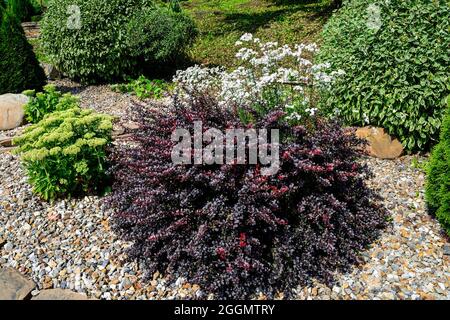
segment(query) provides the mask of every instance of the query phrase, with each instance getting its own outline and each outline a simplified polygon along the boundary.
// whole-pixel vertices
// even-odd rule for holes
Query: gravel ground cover
[[[143,275],[137,263],[126,262],[124,250],[129,244],[119,241],[109,227],[110,213],[102,208],[101,198],[89,196],[79,199],[61,200],[51,204],[43,202],[33,195],[17,157],[8,153],[0,154],[0,266],[9,266],[17,269],[34,280],[39,289],[66,288],[87,294],[92,297],[106,299],[183,299],[208,296],[197,285],[188,283],[181,278],[164,278],[156,274],[148,281],[143,281]],[[332,289],[318,283],[311,287],[297,289],[299,299],[450,299],[450,283],[449,256],[444,255],[448,241],[445,237],[438,223],[426,211],[423,195],[424,173],[411,166],[412,158],[408,156],[394,161],[366,159],[376,176],[368,183],[379,190],[392,216],[393,224],[371,248],[362,254],[363,263],[348,274],[337,275],[337,283]]]
[[[65,79],[49,81],[49,84],[55,85],[58,91],[65,93],[71,93],[80,98],[80,106],[84,108],[90,108],[96,110],[97,112],[110,114],[119,117],[119,123],[124,123],[130,121],[127,117],[133,105],[137,103],[142,103],[138,99],[130,94],[123,94],[112,91],[110,85],[85,86],[73,81]],[[6,131],[0,131],[0,137],[12,137],[20,134],[27,125]]]
[[[183,299],[212,297],[197,285],[185,282],[183,278],[162,277],[158,272],[146,282],[143,278],[143,274],[138,264],[127,262],[125,249],[130,245],[119,240],[110,229],[110,213],[103,208],[100,198],[92,196],[76,199],[56,201],[52,204],[43,202],[32,194],[25,172],[21,168],[18,157],[7,153],[0,153],[0,267],[14,267],[37,283],[34,296],[44,289],[55,288],[70,289],[96,298],[107,299]],[[415,164],[418,159],[414,156],[406,156],[393,161],[370,158],[362,159],[372,169],[374,176],[368,183],[373,188],[378,190],[392,217],[392,223],[380,239],[361,255],[362,263],[346,274],[336,274],[337,283],[331,288],[315,282],[311,287],[296,288],[298,299],[450,299],[450,248],[448,240],[437,221],[427,213],[424,197],[425,174]],[[76,93],[80,98],[82,106],[118,116],[122,122],[127,122],[126,115],[134,103],[139,103],[131,96],[112,92],[109,86],[81,86],[66,79],[54,82],[62,91]],[[0,136],[13,136],[21,131],[24,127],[0,133]],[[264,299],[264,295],[256,293],[255,298]],[[423,156],[418,162],[427,160]]]
[[[51,81],[52,84],[56,86],[57,90],[65,93],[69,92],[79,97],[81,107],[91,108],[97,111],[97,112],[106,113],[120,117],[121,119],[125,119],[133,103],[138,101],[136,98],[129,94],[123,94],[112,91],[110,85],[89,86],[85,86],[73,81],[66,79],[62,79],[60,80]]]

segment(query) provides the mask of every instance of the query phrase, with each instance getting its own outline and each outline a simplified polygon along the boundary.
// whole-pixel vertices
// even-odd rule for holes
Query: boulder
[[[0,300],[23,300],[30,296],[31,292],[35,287],[34,283],[26,278],[19,272],[11,268],[4,268],[0,270]]]
[[[388,134],[387,134],[383,128],[373,127],[364,127],[356,129],[356,134],[359,138],[364,139],[368,141],[367,149],[367,153],[371,156],[382,159],[395,159],[401,156],[404,150],[403,146],[398,139],[393,138]]]
[[[8,130],[13,129],[20,126],[23,122],[24,116],[24,106],[29,102],[29,97],[22,94],[5,94],[0,96],[0,130]]]
[[[32,300],[89,300],[87,296],[86,295],[77,293],[70,290],[62,289],[48,289],[50,290],[45,290],[40,292],[37,296],[33,297]]]

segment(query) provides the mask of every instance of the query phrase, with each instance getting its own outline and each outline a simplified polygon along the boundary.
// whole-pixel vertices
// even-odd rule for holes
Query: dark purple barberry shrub
[[[307,130],[303,127],[290,127],[283,121],[283,112],[273,112],[257,123],[253,124],[254,128],[280,128],[280,170],[274,176],[262,176],[260,165],[172,165],[171,151],[175,143],[170,140],[174,128],[184,128],[193,131],[193,121],[203,120],[203,130],[213,127],[222,130],[229,128],[245,128],[233,113],[219,108],[213,100],[202,98],[192,101],[188,107],[175,100],[172,110],[157,111],[141,108],[136,111],[140,127],[129,144],[122,144],[112,151],[113,190],[107,201],[114,212],[113,220],[115,231],[125,240],[133,242],[129,257],[139,260],[150,275],[157,271],[187,278],[192,283],[198,283],[205,292],[213,292],[216,298],[249,298],[261,291],[270,297],[279,291],[291,296],[293,289],[315,278],[326,283],[333,282],[332,272],[345,270],[358,261],[358,254],[377,237],[387,218],[385,210],[377,204],[377,197],[364,183],[370,174],[367,168],[357,162],[360,141],[349,131],[334,123],[318,121],[314,130]]]

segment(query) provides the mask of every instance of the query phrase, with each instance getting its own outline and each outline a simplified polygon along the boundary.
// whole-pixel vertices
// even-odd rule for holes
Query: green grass
[[[243,34],[248,32],[252,33],[263,41],[277,41],[282,44],[309,43],[313,42],[320,43],[320,36],[322,28],[332,11],[331,0],[188,0],[180,2],[184,12],[192,16],[198,26],[200,33],[198,38],[189,52],[189,58],[195,63],[211,65],[220,65],[228,67],[234,66],[236,49],[234,44]],[[40,62],[49,62],[41,48],[38,40],[32,40],[32,45]]]
[[[325,0],[221,0],[189,0],[181,2],[183,10],[194,18],[199,28],[200,34],[198,39],[189,53],[190,57],[194,62],[212,65],[221,65],[229,67],[233,65],[236,48],[233,44],[246,32],[252,33],[263,41],[277,41],[281,44],[320,42],[320,34],[323,26],[331,12],[331,0]]]

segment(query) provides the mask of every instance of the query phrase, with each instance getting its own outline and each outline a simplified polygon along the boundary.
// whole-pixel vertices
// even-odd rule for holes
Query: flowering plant
[[[106,177],[106,148],[111,141],[112,123],[113,119],[110,115],[96,114],[92,110],[75,107],[67,110],[59,111],[48,114],[38,123],[26,128],[24,134],[13,140],[18,147],[15,152],[21,154],[21,159],[29,177],[29,181],[33,186],[33,191],[45,200],[52,200],[60,196],[66,195],[70,196],[83,192],[101,190]]]
[[[174,81],[180,88],[191,96],[206,94],[215,96],[221,106],[235,107],[246,122],[254,120],[248,109],[256,110],[261,116],[282,106],[287,115],[287,119],[295,123],[316,115],[317,111],[316,104],[318,91],[332,84],[334,78],[343,74],[341,71],[327,72],[330,64],[312,64],[311,57],[319,50],[315,44],[298,44],[293,47],[286,45],[281,46],[276,42],[263,42],[249,33],[245,33],[236,44],[238,50],[235,57],[240,60],[240,65],[234,70],[228,71],[220,67],[209,68],[196,65],[185,70],[177,72]]]

